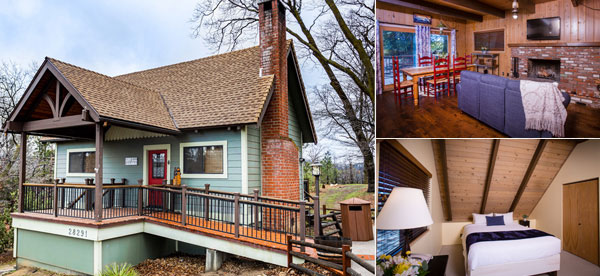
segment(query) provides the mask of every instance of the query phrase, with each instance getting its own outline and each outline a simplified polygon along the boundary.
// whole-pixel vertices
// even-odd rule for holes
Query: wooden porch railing
[[[353,261],[374,275],[375,273],[375,267],[359,257],[352,252],[350,246],[344,245],[340,248],[339,248],[297,240],[294,240],[292,236],[287,236],[287,243],[288,267],[293,268],[299,271],[312,275],[322,275],[322,274],[299,265],[293,263],[293,256],[318,265],[331,272],[337,275],[341,275],[345,276],[349,275],[356,276],[360,276],[361,274],[351,267],[351,262]],[[312,257],[301,252],[294,251],[293,248],[300,246],[301,248],[310,247],[320,251],[328,253],[329,255],[334,254],[341,255],[341,264],[332,261]]]
[[[319,214],[319,201],[317,196],[310,205],[303,201],[295,201],[259,196],[256,189],[252,195],[211,190],[208,184],[203,188],[165,185],[161,186],[121,185],[113,181],[113,185],[103,184],[102,195],[102,218],[106,219],[130,216],[145,216],[184,226],[197,227],[232,235],[236,238],[243,237],[286,245],[286,236],[290,235],[302,241],[320,231],[320,224],[306,220],[310,215]],[[40,184],[24,183],[23,188],[23,211],[75,218],[94,219],[95,201],[95,186],[78,184],[59,184],[58,180],[53,184]]]

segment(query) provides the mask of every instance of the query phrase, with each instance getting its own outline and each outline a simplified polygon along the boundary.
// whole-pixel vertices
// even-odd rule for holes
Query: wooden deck
[[[175,229],[188,231],[195,234],[207,236],[240,243],[254,247],[285,253],[287,249],[285,244],[286,240],[286,235],[278,232],[265,230],[258,230],[253,227],[240,226],[239,237],[236,238],[235,234],[214,230],[213,229],[226,229],[233,231],[233,225],[229,223],[225,223],[211,220],[207,221],[201,218],[195,217],[187,217],[187,225],[183,226],[181,223],[181,215],[177,213],[152,212],[142,216],[137,216],[137,209],[131,208],[114,208],[126,211],[131,215],[125,217],[104,219],[98,223],[92,219],[86,219],[60,216],[56,217],[52,214],[30,213],[13,213],[12,216],[58,223],[97,228],[104,228],[131,223],[142,222],[149,222]],[[310,248],[306,248],[306,253],[313,257],[317,256],[315,251]],[[103,209],[103,216],[110,214],[115,211],[112,209]],[[168,214],[169,220],[155,217],[161,216],[164,217]],[[89,212],[93,217],[93,211],[82,211]],[[312,239],[307,238],[306,240],[312,243]],[[172,239],[177,239],[174,237],[166,237]],[[297,247],[294,251],[300,251]],[[281,241],[281,243],[273,242],[274,241]]]

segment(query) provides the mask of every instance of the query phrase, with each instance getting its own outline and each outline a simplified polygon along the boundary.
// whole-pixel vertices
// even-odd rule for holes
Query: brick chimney
[[[299,172],[299,153],[298,146],[289,138],[288,123],[289,112],[288,107],[288,90],[285,7],[277,0],[258,0],[259,10],[260,54],[262,75],[275,75],[275,85],[273,93],[261,126],[261,134],[262,146],[261,150],[262,172],[262,195],[276,197],[284,199],[296,200],[300,199]]]

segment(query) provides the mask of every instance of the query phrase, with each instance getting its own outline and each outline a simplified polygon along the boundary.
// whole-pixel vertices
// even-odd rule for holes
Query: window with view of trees
[[[382,38],[382,43],[381,43],[383,59],[382,68],[384,83],[384,85],[393,85],[393,57],[397,57],[399,60],[399,67],[402,68],[419,66],[416,53],[416,37],[413,28],[391,27],[384,27],[381,32]],[[438,57],[442,56],[447,57],[449,50],[449,37],[447,34],[431,33],[431,49],[432,55]],[[409,80],[413,78],[408,77],[404,80]]]

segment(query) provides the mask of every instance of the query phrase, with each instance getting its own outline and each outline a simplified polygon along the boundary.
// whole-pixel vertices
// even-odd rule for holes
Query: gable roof
[[[101,117],[106,117],[159,127],[164,129],[173,130],[177,130],[162,99],[160,93],[141,87],[104,75],[79,67],[54,59],[48,57],[48,61],[52,63],[69,82]]]
[[[262,111],[265,106],[273,85],[274,75],[260,76],[260,59],[258,46],[245,49],[153,69],[118,76],[114,78],[161,92],[171,111],[178,128],[182,129],[253,123],[258,123]]]

